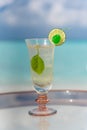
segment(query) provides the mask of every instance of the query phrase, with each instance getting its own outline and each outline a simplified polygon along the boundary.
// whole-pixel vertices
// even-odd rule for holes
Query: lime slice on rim
[[[48,38],[52,44],[54,44],[56,46],[62,45],[64,43],[65,39],[65,34],[63,30],[59,29],[54,29],[49,33]]]

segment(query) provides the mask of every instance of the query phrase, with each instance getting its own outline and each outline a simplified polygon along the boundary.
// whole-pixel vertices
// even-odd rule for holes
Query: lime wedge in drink
[[[44,70],[45,67],[43,59],[39,56],[39,48],[37,48],[37,54],[36,55],[32,57],[31,62],[31,66],[34,72],[35,71],[37,74],[41,74]]]
[[[54,44],[56,46],[62,45],[64,43],[65,39],[65,34],[63,30],[59,29],[54,29],[49,33],[48,38],[52,44]]]

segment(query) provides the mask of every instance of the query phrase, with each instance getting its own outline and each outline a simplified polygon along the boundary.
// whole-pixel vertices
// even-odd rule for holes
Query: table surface
[[[49,103],[48,102],[48,107],[54,108],[57,110],[57,114],[50,116],[39,116],[41,117],[35,116],[30,116],[28,113],[28,111],[32,109],[37,107],[35,101],[37,95],[34,91],[20,92],[6,93],[0,94],[0,130],[20,130],[18,129],[25,130],[52,130],[56,128],[56,129],[65,130],[87,130],[87,91],[82,91],[76,90],[78,91],[70,90],[53,90],[48,93]]]

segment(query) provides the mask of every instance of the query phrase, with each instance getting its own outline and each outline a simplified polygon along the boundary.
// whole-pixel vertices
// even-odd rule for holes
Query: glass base
[[[29,111],[30,116],[31,115],[36,116],[47,116],[52,115],[57,113],[57,110],[55,110],[51,108],[47,108],[47,109],[43,111],[44,110],[38,110],[40,109],[36,108]]]

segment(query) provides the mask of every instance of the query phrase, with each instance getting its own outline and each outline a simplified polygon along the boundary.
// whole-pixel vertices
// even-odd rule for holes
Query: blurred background
[[[81,1],[83,0],[72,0],[74,1],[66,0],[13,0],[0,0],[0,92],[14,91],[27,90],[32,89],[29,65],[29,59],[28,52],[24,39],[27,38],[32,38],[39,37],[37,38],[47,37],[50,31],[55,28],[61,28],[65,31],[66,35],[66,39],[65,43],[61,46],[55,48],[54,69],[54,79],[53,88],[56,89],[87,89],[87,0]]]

